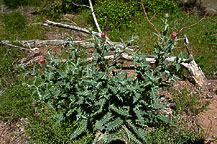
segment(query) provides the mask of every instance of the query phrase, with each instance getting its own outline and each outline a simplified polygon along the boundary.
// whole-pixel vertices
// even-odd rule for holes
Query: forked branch
[[[149,19],[147,15],[147,13],[145,9],[144,4],[142,2],[142,7],[144,11],[146,18],[148,21],[152,26],[155,30],[158,35],[162,35],[160,33],[155,26]]]
[[[187,21],[188,21],[188,16],[187,16],[187,20],[186,20],[186,16],[184,21],[184,24],[183,24],[184,26],[178,32],[179,33],[182,32],[184,29],[187,29],[191,27],[195,26],[200,23],[202,20],[208,19],[206,18],[206,15],[207,15],[208,11],[206,12],[206,14],[204,15],[205,16],[200,19],[200,20],[197,21],[197,22],[191,25],[188,26],[185,26]],[[189,14],[188,15],[189,15]]]

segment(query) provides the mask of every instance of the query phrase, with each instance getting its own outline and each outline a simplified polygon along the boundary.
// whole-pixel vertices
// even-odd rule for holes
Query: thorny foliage
[[[96,134],[96,138],[94,140],[94,144],[98,141],[100,136],[102,136],[102,141],[109,142],[116,139],[123,140],[123,138],[113,134],[119,130],[124,130],[128,138],[136,143],[144,143],[146,140],[146,130],[147,126],[159,123],[170,123],[170,118],[162,111],[166,109],[163,101],[159,99],[165,95],[158,95],[157,93],[161,88],[170,86],[169,82],[177,77],[171,69],[179,71],[180,67],[178,63],[179,57],[172,62],[167,62],[165,58],[169,58],[171,52],[175,47],[176,39],[172,39],[166,36],[166,33],[168,29],[167,21],[165,21],[165,32],[163,36],[159,36],[160,42],[155,45],[155,54],[152,56],[156,59],[155,68],[153,69],[151,65],[146,62],[146,58],[144,55],[140,55],[133,53],[134,58],[133,63],[136,72],[130,76],[125,72],[123,72],[120,66],[122,63],[118,60],[121,53],[125,52],[127,43],[123,42],[125,49],[119,49],[114,45],[110,45],[102,38],[98,38],[93,35],[94,44],[93,47],[96,51],[93,61],[91,62],[81,58],[82,51],[73,47],[69,42],[69,48],[71,51],[68,58],[64,61],[51,54],[48,49],[46,62],[43,66],[44,71],[40,72],[34,71],[30,74],[36,78],[32,85],[28,85],[33,88],[38,95],[38,99],[35,100],[36,104],[36,109],[48,107],[54,111],[55,111],[55,115],[51,115],[56,118],[58,122],[67,120],[80,122],[80,127],[71,133],[71,139],[75,139],[81,136],[88,130]],[[111,49],[115,49],[114,58],[113,60],[107,60],[105,57]],[[40,78],[40,82],[36,81]]]

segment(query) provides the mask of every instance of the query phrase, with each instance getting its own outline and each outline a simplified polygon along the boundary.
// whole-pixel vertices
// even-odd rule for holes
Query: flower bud
[[[179,33],[173,32],[171,38],[172,39],[174,40],[178,34]]]
[[[45,63],[45,57],[43,56],[41,56],[39,60],[40,63],[43,64]]]
[[[105,38],[105,33],[103,31],[101,34],[101,38]]]

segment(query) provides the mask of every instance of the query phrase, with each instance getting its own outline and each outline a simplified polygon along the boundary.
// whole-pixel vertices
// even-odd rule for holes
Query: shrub
[[[144,0],[141,2],[143,2],[146,8],[147,8],[149,12],[153,14],[156,13],[161,14],[168,13],[172,16],[176,15],[178,12],[179,11],[181,10],[178,5],[177,3],[172,0]]]
[[[47,10],[43,10],[43,14],[44,14],[49,17],[52,18],[59,18],[61,14],[69,13],[74,12],[78,12],[82,9],[87,7],[77,6],[77,4],[80,5],[89,5],[89,2],[85,0],[56,0],[50,1],[48,0],[42,4],[46,9]],[[50,5],[50,7],[46,7],[49,5]],[[76,5],[72,4],[75,3]]]
[[[211,102],[202,102],[199,94],[192,93],[188,90],[186,88],[182,90],[178,93],[174,92],[174,99],[176,107],[176,110],[173,112],[176,114],[182,114],[180,113],[184,112],[189,115],[194,116],[195,116],[202,112],[206,110],[210,103]]]
[[[168,58],[171,51],[174,47],[176,39],[174,40],[165,36],[160,36],[162,42],[155,45],[156,68],[153,71],[150,65],[146,63],[145,56],[134,54],[134,60],[133,62],[135,70],[134,75],[128,76],[126,72],[123,72],[120,68],[121,62],[118,61],[118,58],[123,51],[119,49],[114,45],[108,45],[106,41],[93,36],[95,43],[92,47],[97,50],[92,63],[87,62],[87,60],[80,58],[81,52],[70,45],[71,52],[69,57],[63,63],[61,59],[55,60],[56,56],[50,55],[49,50],[48,52],[46,61],[43,65],[44,71],[37,73],[33,72],[31,75],[38,77],[31,86],[39,97],[35,100],[37,108],[46,107],[47,106],[55,112],[52,116],[56,118],[58,122],[69,120],[70,121],[80,121],[80,126],[70,134],[70,139],[76,139],[87,131],[93,131],[96,136],[94,142],[98,141],[98,139],[102,134],[102,138],[106,143],[116,139],[124,140],[122,137],[117,137],[115,134],[118,130],[123,129],[131,140],[137,143],[142,143],[146,140],[145,135],[146,135],[145,128],[148,125],[163,123],[170,123],[169,119],[162,111],[164,108],[164,102],[159,98],[163,96],[157,95],[157,93],[161,88],[170,86],[168,82],[176,78],[173,72],[169,71],[169,68],[174,67],[179,71],[178,57],[173,63],[169,63],[164,59]],[[113,61],[106,60],[104,57],[113,48],[115,48],[114,59]],[[37,79],[43,79],[37,85]],[[120,69],[116,73],[113,69]],[[169,27],[167,24],[165,30]]]
[[[180,144],[189,143],[187,144],[194,143],[204,143],[204,139],[200,137],[200,136],[199,132],[193,131],[195,130],[190,130],[187,125],[182,123],[175,126],[166,126],[162,125],[160,126],[161,127],[155,128],[148,133],[147,133],[146,137],[147,139],[147,143],[159,144],[163,143],[164,144]]]
[[[137,14],[141,14],[141,13],[137,11],[139,10],[140,6],[137,2],[133,1],[125,2],[121,1],[107,0],[100,0],[94,7],[95,13],[98,19],[97,19],[101,27],[105,30],[105,29],[110,30],[115,28],[119,28],[122,26],[132,27],[132,23],[133,21],[132,17],[136,16]],[[91,17],[92,17],[91,13],[90,16]]]
[[[143,10],[141,6],[141,1],[139,0],[134,1],[134,0],[125,1],[123,0],[119,1],[113,0],[100,0],[95,4],[94,9],[94,11],[97,17],[97,19],[102,29],[105,30],[120,29],[118,28],[125,27],[129,28],[133,27],[134,21],[138,19],[140,15],[144,15]],[[180,9],[177,3],[171,0],[143,0],[142,2],[146,8],[149,14],[152,15],[157,12],[161,17],[165,13],[169,13],[173,16],[177,14]],[[90,12],[90,19],[92,19],[92,16]]]

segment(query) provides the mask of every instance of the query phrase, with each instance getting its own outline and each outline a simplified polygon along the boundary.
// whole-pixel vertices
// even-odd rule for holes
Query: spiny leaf
[[[135,113],[140,123],[143,124],[145,123],[145,121],[143,117],[142,113],[139,108],[135,107],[137,108],[134,108],[133,110]]]
[[[128,125],[131,127],[138,137],[145,141],[145,137],[146,137],[145,131],[140,128],[138,128],[133,124],[131,120],[127,120]]]
[[[142,143],[136,138],[132,132],[129,131],[131,130],[127,130],[129,129],[125,126],[122,126],[122,127],[125,131],[126,132],[130,142],[132,138],[132,142],[133,141],[137,144],[144,144]]]
[[[104,115],[102,119],[96,122],[96,125],[95,125],[97,129],[102,130],[104,129],[104,125],[109,121],[111,120],[112,116],[113,115],[109,112],[105,115]]]
[[[109,131],[112,131],[117,129],[117,128],[121,126],[122,123],[123,125],[123,120],[119,118],[116,118],[114,121],[110,122],[107,124],[107,128],[105,128]]]
[[[80,135],[85,131],[86,131],[87,127],[87,120],[82,120],[79,128],[78,128],[71,134],[70,139],[73,139]]]
[[[109,106],[109,108],[118,114],[122,116],[130,117],[132,115],[129,114],[129,110],[124,109],[120,108],[118,108],[113,104]]]

